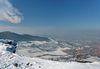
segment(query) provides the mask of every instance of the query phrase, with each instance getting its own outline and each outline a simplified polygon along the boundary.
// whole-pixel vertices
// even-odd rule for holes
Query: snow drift
[[[10,47],[10,48],[14,46],[13,45],[7,44],[0,42],[0,69],[100,69],[100,62],[87,63],[83,63],[71,62],[60,62],[45,60],[37,58],[33,58],[22,56],[20,56],[11,52],[12,51],[7,51],[6,49]]]

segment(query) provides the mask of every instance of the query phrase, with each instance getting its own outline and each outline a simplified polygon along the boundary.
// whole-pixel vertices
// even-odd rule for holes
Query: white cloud
[[[9,1],[10,0],[0,0],[0,19],[1,21],[5,21],[17,24],[18,23],[20,23],[22,19],[21,13],[15,8],[13,6]]]

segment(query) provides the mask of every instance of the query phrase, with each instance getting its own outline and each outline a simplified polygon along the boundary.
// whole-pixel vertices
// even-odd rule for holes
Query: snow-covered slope
[[[6,50],[6,47],[7,49],[10,45],[2,43],[0,43],[0,69],[100,69],[100,63],[98,62],[88,63],[84,63],[70,62],[58,62],[46,60],[41,59],[37,58],[33,58],[22,56],[20,56],[11,52]]]

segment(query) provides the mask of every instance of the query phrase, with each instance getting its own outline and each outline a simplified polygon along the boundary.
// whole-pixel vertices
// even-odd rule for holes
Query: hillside
[[[49,41],[50,39],[46,37],[34,36],[26,34],[17,34],[12,32],[6,31],[4,32],[0,32],[0,39],[6,39],[20,41]]]
[[[20,56],[11,52],[6,50],[6,48],[7,48],[11,47],[9,48],[13,47],[8,44],[0,43],[0,69],[100,69],[100,63],[98,62],[88,63],[84,63],[70,62],[58,62],[46,60],[41,59],[37,58],[33,58],[22,56]]]

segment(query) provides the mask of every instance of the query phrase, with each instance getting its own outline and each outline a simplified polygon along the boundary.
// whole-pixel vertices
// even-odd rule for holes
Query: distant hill
[[[34,36],[26,34],[19,34],[12,32],[7,31],[3,32],[0,32],[0,39],[7,39],[19,41],[50,41],[50,39],[46,37]]]

